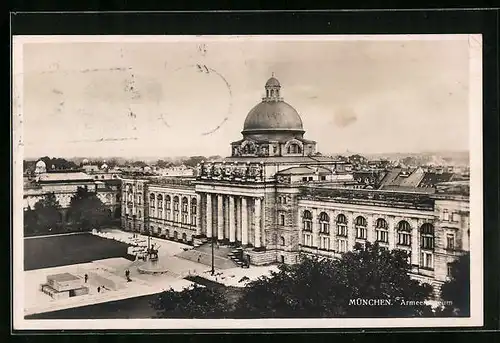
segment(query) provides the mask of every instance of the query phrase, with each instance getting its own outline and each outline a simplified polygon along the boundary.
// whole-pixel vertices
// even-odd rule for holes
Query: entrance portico
[[[208,238],[215,237],[220,241],[226,241],[232,244],[247,246],[251,245],[257,248],[262,246],[263,213],[262,206],[263,192],[253,189],[243,189],[237,186],[233,187],[227,186],[217,187],[198,184],[195,189],[200,198],[200,203],[203,208],[204,218],[198,222],[199,227],[196,229]]]

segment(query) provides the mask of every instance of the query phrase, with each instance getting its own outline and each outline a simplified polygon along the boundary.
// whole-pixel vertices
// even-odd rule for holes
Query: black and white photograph
[[[15,329],[154,329],[467,327],[483,325],[482,46],[482,35],[467,34],[434,35],[98,36],[13,36],[13,44],[13,320]]]

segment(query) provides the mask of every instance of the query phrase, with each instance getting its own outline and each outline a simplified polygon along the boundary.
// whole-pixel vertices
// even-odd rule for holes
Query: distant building
[[[119,177],[119,173],[111,172],[107,168],[84,168],[87,172],[75,170],[63,171],[64,170],[47,172],[45,166],[44,162],[40,160],[36,163],[35,177],[25,177],[24,180],[23,206],[25,210],[29,208],[33,209],[36,203],[50,193],[54,194],[61,207],[63,221],[66,221],[66,213],[72,198],[80,187],[86,187],[90,192],[94,192],[107,208],[112,218],[120,218],[121,214],[121,182]],[[91,167],[90,165],[84,164],[83,166]]]

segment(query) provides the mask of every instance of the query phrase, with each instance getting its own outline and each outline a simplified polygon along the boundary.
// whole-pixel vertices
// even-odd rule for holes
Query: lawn
[[[53,267],[91,262],[95,260],[118,257],[127,257],[127,244],[120,242],[95,236],[89,233],[59,236],[49,236],[37,238],[24,239],[24,270],[30,270]]]
[[[25,316],[25,319],[145,319],[152,318],[156,312],[150,305],[150,301],[154,300],[158,295],[148,295],[144,296],[131,298],[92,305],[84,306],[79,307]]]

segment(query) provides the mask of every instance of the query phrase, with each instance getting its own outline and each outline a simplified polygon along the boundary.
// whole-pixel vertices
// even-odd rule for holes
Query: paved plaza
[[[25,281],[24,312],[26,316],[36,314],[138,297],[155,294],[171,288],[178,292],[194,283],[183,278],[190,276],[198,276],[228,286],[244,287],[247,283],[263,275],[269,275],[270,270],[276,270],[276,266],[255,267],[245,268],[237,267],[222,269],[216,267],[215,274],[211,276],[211,269],[208,264],[211,257],[201,250],[204,257],[200,263],[181,257],[191,250],[193,254],[198,252],[191,246],[177,242],[154,238],[150,238],[150,244],[154,244],[158,249],[159,259],[163,265],[167,266],[168,273],[153,275],[139,273],[137,268],[143,262],[139,260],[133,261],[123,257],[114,257],[95,260],[90,262],[73,264],[25,271]],[[40,289],[41,284],[45,283],[47,276],[62,273],[69,273],[83,280],[85,275],[90,275],[86,284],[89,288],[89,294],[56,300],[44,293]],[[93,233],[105,239],[110,243],[114,241],[129,246],[135,244],[147,244],[147,237],[139,235],[134,236],[130,233],[115,229],[109,229]],[[125,270],[130,270],[130,277],[132,281],[128,282],[125,277]],[[65,246],[65,252],[72,247]],[[114,286],[108,288],[103,283]],[[53,239],[51,236],[45,239]]]

